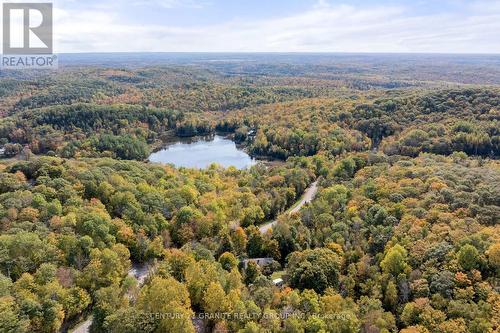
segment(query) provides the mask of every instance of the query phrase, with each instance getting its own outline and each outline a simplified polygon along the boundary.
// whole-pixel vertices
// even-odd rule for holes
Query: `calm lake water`
[[[165,148],[153,153],[149,156],[149,160],[156,163],[173,164],[180,167],[204,168],[213,163],[217,163],[225,167],[234,166],[239,169],[243,169],[251,166],[255,164],[256,160],[250,157],[247,153],[242,150],[237,148],[234,142],[221,136],[215,135],[214,137],[206,138],[200,138],[194,141],[183,141],[174,143],[169,145]]]

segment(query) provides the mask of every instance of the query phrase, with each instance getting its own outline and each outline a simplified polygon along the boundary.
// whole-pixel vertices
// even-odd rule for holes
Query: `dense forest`
[[[83,65],[69,62],[57,71],[45,73],[1,72],[0,82],[0,333],[69,332],[86,320],[91,321],[90,332],[119,333],[207,332],[366,333],[487,333],[500,331],[500,80],[500,60],[473,56],[465,62],[450,58],[352,57],[269,56],[269,60],[256,55],[254,59],[209,61],[187,59],[141,65],[106,62]],[[216,133],[230,137],[252,156],[268,160],[246,169],[224,168],[214,163],[203,170],[148,162],[149,154],[173,139]],[[292,210],[313,184],[319,188],[312,201]],[[130,273],[138,264],[148,270],[144,280]]]

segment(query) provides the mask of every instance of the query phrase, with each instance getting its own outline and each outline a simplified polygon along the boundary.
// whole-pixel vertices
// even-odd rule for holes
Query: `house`
[[[248,265],[249,262],[253,262],[257,264],[258,266],[262,267],[268,264],[270,264],[275,260],[272,258],[248,258],[250,259],[246,259],[242,260],[243,266],[246,269]]]

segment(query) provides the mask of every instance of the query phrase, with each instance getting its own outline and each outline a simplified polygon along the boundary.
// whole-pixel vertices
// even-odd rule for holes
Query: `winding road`
[[[318,181],[315,181],[307,188],[299,201],[295,203],[295,205],[286,211],[285,214],[290,214],[298,212],[305,204],[311,202],[314,198],[318,190]],[[134,264],[127,274],[130,276],[134,276],[138,281],[140,286],[144,284],[145,280],[149,273],[149,267],[145,264],[140,265],[138,264]],[[81,323],[77,326],[70,332],[74,333],[88,333],[92,322],[92,318],[90,315],[85,321]],[[259,228],[260,232],[264,234],[274,226],[277,222],[277,220],[273,220],[260,226]]]
[[[317,180],[311,184],[305,191],[300,200],[291,208],[284,213],[287,214],[292,214],[297,212],[301,209],[304,204],[311,202],[314,198],[318,190],[318,182]],[[277,219],[272,221],[264,224],[259,227],[259,231],[263,234],[272,228],[277,222]]]

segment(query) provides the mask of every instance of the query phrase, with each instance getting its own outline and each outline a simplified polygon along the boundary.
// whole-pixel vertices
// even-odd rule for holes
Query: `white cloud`
[[[193,8],[200,9],[208,5],[208,2],[201,1],[197,0],[149,0],[151,1],[144,0],[141,0],[134,2],[134,5],[149,6],[152,4],[168,9],[175,8]]]
[[[479,0],[466,14],[456,13],[425,15],[414,15],[404,7],[392,6],[358,7],[360,6],[332,5],[325,1],[321,0],[308,11],[290,16],[256,21],[230,20],[217,24],[193,27],[151,24],[132,25],[127,23],[125,19],[95,10],[86,12],[58,9],[55,14],[56,49],[60,52],[152,51],[220,51],[333,52],[431,52],[500,53],[500,11],[491,6],[489,11],[485,11]],[[181,0],[158,0],[166,4],[175,3]],[[488,4],[498,4],[500,1],[492,1]]]
[[[494,12],[499,13],[500,11],[500,1],[498,0],[479,0],[475,1],[471,1],[469,5],[468,5],[473,11],[485,13],[490,13]]]

